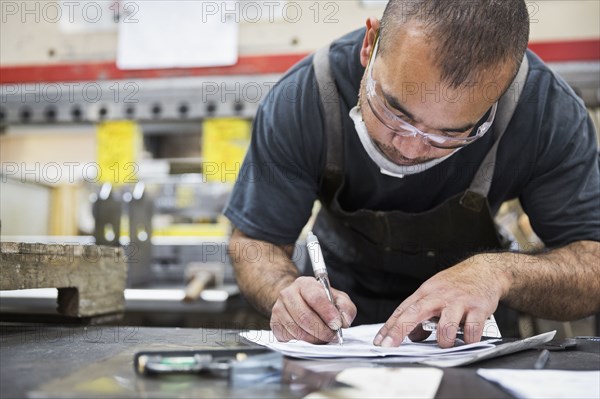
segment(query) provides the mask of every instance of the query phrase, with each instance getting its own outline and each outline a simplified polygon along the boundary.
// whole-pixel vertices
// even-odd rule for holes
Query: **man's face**
[[[514,70],[512,64],[501,65],[492,70],[479,73],[478,81],[469,82],[457,88],[452,88],[446,83],[441,81],[440,72],[434,61],[435,47],[417,24],[407,24],[393,37],[388,35],[387,40],[393,39],[395,43],[388,44],[383,54],[374,54],[371,59],[372,67],[371,75],[377,86],[377,96],[394,115],[425,133],[451,137],[468,137],[497,100],[510,82]],[[373,111],[366,98],[367,69],[360,89],[359,102],[364,122],[371,137],[383,153],[392,161],[399,165],[408,166],[419,164],[450,154],[454,149],[443,149],[432,146],[420,136],[409,137],[398,134],[383,124]]]

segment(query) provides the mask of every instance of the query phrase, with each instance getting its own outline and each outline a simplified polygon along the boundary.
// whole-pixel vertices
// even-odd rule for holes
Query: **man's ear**
[[[360,60],[363,67],[366,67],[368,63],[372,49],[375,43],[375,39],[378,32],[380,28],[380,22],[377,18],[373,17],[369,17],[366,21],[366,32],[360,53]]]

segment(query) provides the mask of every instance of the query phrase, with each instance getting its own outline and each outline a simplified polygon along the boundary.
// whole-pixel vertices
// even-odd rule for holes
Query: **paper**
[[[600,398],[600,371],[573,371],[551,370],[521,370],[499,369],[478,369],[477,374],[487,380],[498,384],[513,395],[519,398],[575,398],[582,399],[593,398],[595,399]]]
[[[487,341],[470,344],[465,344],[457,340],[455,347],[446,349],[439,349],[433,333],[425,342],[411,342],[407,337],[400,347],[390,348],[385,348],[373,345],[372,340],[384,324],[375,324],[348,328],[343,330],[344,344],[331,343],[326,345],[316,345],[298,340],[284,343],[277,341],[272,331],[253,330],[239,334],[250,341],[267,347],[288,356],[304,358],[339,358],[348,357],[352,358],[371,357],[384,357],[388,356],[403,357],[404,361],[414,362],[423,360],[432,357],[439,358],[440,356],[451,357],[468,353],[472,355],[495,347],[492,341]]]
[[[386,358],[392,363],[420,363],[437,367],[455,367],[536,347],[553,339],[556,331],[549,332],[517,341],[504,343],[499,339],[489,340],[471,344],[466,344],[457,338],[454,348],[442,349],[437,346],[435,332],[426,340],[422,342],[411,342],[407,337],[400,347],[392,348],[379,347],[372,344],[373,338],[384,324],[374,324],[355,327],[343,330],[344,338],[344,346],[333,343],[325,345],[315,345],[301,341],[295,341],[284,343],[278,342],[271,331],[259,330],[252,330],[239,334],[246,339],[292,357],[312,359],[341,358],[379,358],[378,362],[386,362]]]
[[[306,399],[340,398],[434,398],[443,376],[443,371],[435,368],[389,368],[379,367],[377,368],[349,368],[339,373],[335,379],[339,382],[347,385],[350,387],[335,388],[311,393]]]
[[[224,66],[233,65],[237,62],[238,52],[238,39],[239,19],[235,17],[235,13],[226,10],[240,6],[235,2],[185,1],[146,1],[144,2],[126,2],[123,22],[119,24],[117,66],[121,69],[138,69]]]

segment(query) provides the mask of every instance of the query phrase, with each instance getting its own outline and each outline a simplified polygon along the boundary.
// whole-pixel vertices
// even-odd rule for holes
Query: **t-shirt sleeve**
[[[250,146],[223,214],[239,229],[250,237],[280,245],[294,243],[310,216],[317,194],[324,151],[321,113],[318,103],[318,93],[314,84],[314,74],[311,64],[305,60],[304,66],[297,67],[286,75],[272,89],[260,105],[254,120]]]
[[[545,105],[542,129],[547,130],[549,139],[537,150],[537,158],[532,176],[520,197],[523,208],[530,218],[533,229],[548,248],[563,246],[575,241],[584,240],[600,241],[600,181],[598,145],[594,126],[582,103],[567,89],[567,92],[560,93]]]

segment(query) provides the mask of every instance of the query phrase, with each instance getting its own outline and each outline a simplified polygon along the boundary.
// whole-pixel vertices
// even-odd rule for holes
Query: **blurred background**
[[[250,141],[252,119],[260,102],[287,69],[314,50],[363,25],[368,16],[380,17],[387,1],[127,1],[1,1],[0,52],[0,240],[3,244],[1,263],[4,283],[0,292],[0,314],[3,321],[114,323],[131,325],[241,328],[269,326],[266,320],[254,312],[239,295],[227,252],[228,222],[221,214]],[[597,127],[600,117],[600,2],[580,0],[527,2],[531,18],[530,48],[564,78],[584,100]],[[513,240],[515,249],[532,250],[540,245],[516,201],[504,205],[496,221]],[[46,269],[64,267],[65,258],[71,267],[59,273],[74,276],[92,263],[95,273],[85,272],[79,297],[73,302],[64,282],[45,277]],[[119,255],[111,261],[124,263],[127,275],[97,271],[105,253],[90,255],[97,246],[118,247]],[[592,318],[575,323],[553,323],[565,335],[598,335]],[[548,329],[549,322],[523,317],[522,336]],[[94,307],[109,295],[118,296],[114,306]],[[85,290],[96,292],[89,309],[84,312]],[[91,285],[90,278],[124,290]],[[65,311],[60,302],[75,303],[75,310]]]

